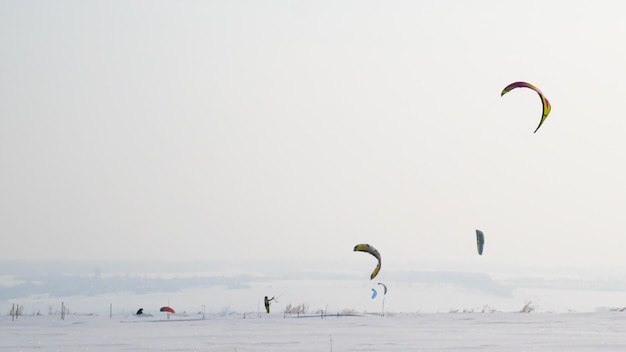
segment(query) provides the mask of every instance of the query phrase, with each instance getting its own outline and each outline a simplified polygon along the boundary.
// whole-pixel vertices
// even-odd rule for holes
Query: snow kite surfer
[[[265,296],[264,299],[264,303],[266,311],[269,315],[270,311],[270,302],[274,300],[274,297],[270,298],[267,297],[269,296]]]

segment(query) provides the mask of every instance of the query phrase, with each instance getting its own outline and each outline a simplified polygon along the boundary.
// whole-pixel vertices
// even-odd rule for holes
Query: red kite
[[[162,307],[160,309],[161,312],[166,312],[170,313],[175,314],[175,310],[173,308],[166,306]]]

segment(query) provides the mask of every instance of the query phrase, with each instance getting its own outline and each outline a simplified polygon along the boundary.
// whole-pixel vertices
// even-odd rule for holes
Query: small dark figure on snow
[[[266,310],[266,311],[269,315],[270,311],[270,302],[275,299],[274,298],[273,296],[270,300],[267,295],[264,298],[264,302]]]

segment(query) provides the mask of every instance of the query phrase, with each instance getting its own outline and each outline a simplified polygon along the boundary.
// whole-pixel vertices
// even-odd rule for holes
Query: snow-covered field
[[[62,321],[59,315],[25,315],[13,321],[10,316],[2,316],[0,323],[0,350],[7,351],[267,351],[487,351],[626,351],[626,314],[619,312],[594,313],[461,313],[391,314],[384,317],[363,314],[351,316],[326,316],[286,317],[281,313],[260,316],[236,314],[224,316],[193,314],[177,314],[168,316],[164,313],[141,317],[130,315],[91,315],[69,314]]]
[[[226,281],[199,276],[191,281],[139,278],[117,281],[98,277],[70,276],[59,274],[37,277],[7,276],[0,283],[5,297],[0,303],[0,351],[333,351],[626,351],[626,313],[618,310],[624,306],[621,286],[585,285],[585,281],[570,281],[580,286],[543,287],[532,282],[490,279],[486,276],[437,272],[437,276],[451,277],[456,280],[431,282],[421,277],[412,281],[386,279],[389,293],[384,296],[378,284],[365,279],[319,280],[282,279],[254,280],[234,276]],[[265,295],[276,296],[270,315],[264,313],[263,299]],[[284,314],[291,307],[306,306],[301,316]],[[15,320],[7,313],[18,304],[22,314]],[[173,307],[177,313],[169,315],[158,310],[165,305]],[[533,312],[519,313],[527,303]],[[372,299],[372,288],[379,289],[378,297]],[[133,315],[140,308],[144,308],[145,316]],[[62,306],[68,313],[61,319]],[[320,312],[328,312],[323,319]],[[127,292],[122,289],[131,284]]]

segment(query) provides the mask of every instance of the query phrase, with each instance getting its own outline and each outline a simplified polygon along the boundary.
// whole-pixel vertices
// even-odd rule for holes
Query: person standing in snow
[[[264,298],[264,302],[266,310],[266,311],[269,315],[270,311],[270,302],[275,299],[274,298],[273,296],[270,300],[267,295]]]

